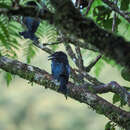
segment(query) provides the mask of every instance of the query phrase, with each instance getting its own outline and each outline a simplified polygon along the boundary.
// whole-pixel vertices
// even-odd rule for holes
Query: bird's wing
[[[32,28],[31,32],[35,33],[40,23],[40,21],[36,19],[33,20]]]
[[[60,75],[62,75],[63,74],[65,70],[64,69],[63,63],[59,63],[59,62],[52,61],[51,68],[52,74],[55,79],[59,79]]]
[[[68,79],[69,77],[70,72],[70,68],[69,65],[63,64],[62,62],[62,67],[61,68],[62,70],[60,75]]]
[[[26,26],[29,32],[30,31],[31,31],[34,19],[30,17],[25,17],[24,19],[24,23]]]

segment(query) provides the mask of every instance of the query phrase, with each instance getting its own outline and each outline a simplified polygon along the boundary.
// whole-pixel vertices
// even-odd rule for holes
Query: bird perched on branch
[[[52,62],[51,67],[53,79],[58,82],[60,86],[58,90],[58,91],[63,93],[65,96],[67,100],[67,89],[66,85],[67,85],[69,79],[70,69],[70,68],[67,56],[64,52],[60,51],[55,52],[54,54],[50,55],[48,60],[51,60]]]
[[[19,32],[20,36],[21,34],[26,40],[27,38],[35,41],[39,40],[37,39],[39,38],[35,35],[35,31],[36,32],[38,27],[40,23],[40,20],[35,18],[29,17],[24,17],[23,20],[24,25],[26,26],[27,30],[23,31],[24,32]],[[37,6],[36,2],[32,1],[30,1],[26,3],[26,5],[36,7],[38,8],[38,4]]]

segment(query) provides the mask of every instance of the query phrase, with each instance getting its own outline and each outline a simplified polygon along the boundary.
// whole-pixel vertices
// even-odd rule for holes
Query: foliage
[[[95,0],[90,10],[88,15],[86,16],[89,17],[90,17],[95,20],[96,23],[101,27],[110,31],[112,31],[112,27],[113,21],[114,11],[113,11],[100,0],[97,0],[96,2]],[[130,31],[129,27],[130,29],[130,24],[124,20],[121,16],[117,15],[116,20],[115,33],[120,34],[118,35],[122,35],[128,40],[130,40]],[[129,11],[130,10],[129,5],[130,7],[130,1],[128,0],[120,0],[122,1],[118,2],[118,7],[121,6],[121,9],[127,11]],[[123,69],[113,61],[112,60],[105,57],[101,58],[108,64],[110,64],[110,65],[118,68],[118,70],[119,70]],[[102,69],[101,69],[100,65],[97,65],[99,64],[103,65],[104,64],[99,62],[96,66],[95,67],[95,72],[96,76],[99,76],[100,73]],[[125,74],[123,70],[122,75],[122,76],[125,80],[130,81],[128,78],[130,77],[129,74],[130,76],[129,72],[125,72]],[[85,13],[85,11],[82,12]]]
[[[125,68],[123,68],[121,72],[121,75],[125,80],[130,81],[130,70],[128,70]]]
[[[24,56],[26,56],[26,59],[27,63],[30,63],[32,58],[36,55],[36,50],[38,49],[34,47],[32,43],[30,43],[25,47],[24,52]]]
[[[19,23],[22,23],[20,17],[9,17],[1,15],[0,18],[0,54],[14,58],[18,58],[19,50],[20,49],[23,47],[24,51],[23,50],[24,55],[26,58],[27,63],[30,63],[32,59],[36,56],[36,51],[37,49],[33,46],[32,41],[28,40],[25,40],[18,34],[20,30],[22,30],[25,28]],[[36,34],[37,35],[45,42],[54,41],[56,40],[57,32],[56,34],[56,29],[51,25],[46,22],[42,21],[41,20],[40,26]],[[1,0],[0,3],[0,7],[9,8],[9,7],[11,4],[11,0]],[[11,79],[11,74],[7,73],[5,73],[5,79],[7,83],[8,86],[10,82],[12,78]],[[56,44],[55,46],[51,46],[52,49],[55,50],[59,47]],[[25,0],[21,0],[20,3],[21,4],[23,4],[27,1]],[[23,42],[24,41],[26,43],[20,43],[21,37]]]
[[[4,77],[6,81],[8,87],[11,81],[12,81],[13,77],[9,72],[5,72]]]
[[[115,128],[114,124],[110,123],[112,122],[110,120],[105,126],[105,130],[115,130]]]
[[[121,0],[121,8],[120,6],[121,10],[128,10],[129,9],[130,1],[128,0]]]
[[[97,77],[99,77],[100,74],[102,70],[105,65],[104,66],[103,60],[102,60],[98,61],[98,62],[95,66],[94,72]]]
[[[123,101],[125,100],[121,100],[123,99],[117,94],[114,94],[113,97],[113,104],[118,103],[116,102],[120,102],[120,107],[122,107],[127,104]]]
[[[5,54],[3,55],[14,57],[12,58],[17,58],[18,55],[17,54],[18,51],[21,46],[18,42],[18,39],[20,39],[18,32],[18,30],[22,30],[23,26],[22,26],[17,22],[21,22],[22,21],[18,21],[18,17],[12,18],[14,19],[10,18],[1,15],[0,18],[0,43],[1,49],[0,53]],[[96,1],[95,0],[89,12],[88,17],[92,17],[99,26],[103,27],[103,28],[111,31],[112,27],[113,19],[113,14],[114,12],[100,0]],[[51,25],[44,21],[41,21],[41,23],[36,34],[41,38],[39,39],[43,39],[44,42],[55,41],[57,36],[56,29]],[[125,31],[125,38],[128,39],[130,34],[130,31],[128,31],[130,27],[130,26],[127,22],[123,22],[125,21],[122,17],[118,16],[117,18],[116,16],[116,33],[121,34]],[[122,68],[109,59],[106,59],[105,57],[101,60],[103,61],[98,62],[94,71],[97,77],[100,73],[104,65],[103,60],[109,64],[116,67],[120,70]],[[26,48],[25,50],[24,48],[24,53],[26,57],[27,61],[27,63],[30,63],[32,58],[36,55],[36,50],[31,44],[27,43]],[[129,0],[124,0],[126,1],[121,0],[119,3],[121,7],[121,9],[127,11],[129,8]],[[0,3],[0,7],[9,7],[10,4],[11,6],[11,0],[1,0]],[[56,46],[49,46],[54,50],[58,49],[58,45],[54,45]],[[49,8],[52,8],[48,0],[46,2],[46,3]],[[129,80],[123,75],[126,75],[126,73],[121,75],[125,80]],[[24,4],[26,2],[25,0],[21,0],[20,3],[20,4]],[[126,27],[121,27],[122,25]],[[85,12],[83,9],[83,13]],[[122,74],[124,72],[123,70]]]
[[[22,28],[24,28],[21,24],[20,25],[21,21],[20,17],[12,17],[8,16],[0,15],[0,54],[17,59],[18,57],[19,59],[19,51],[23,54],[26,59],[26,63],[31,63],[31,60],[35,57],[37,53],[37,49],[33,46],[32,41],[28,40],[24,40],[23,38],[19,36],[19,31],[24,29]],[[115,12],[113,11],[100,0],[95,0],[89,12],[86,16],[87,17],[91,17],[100,27],[110,31],[112,31],[112,29],[114,17]],[[56,41],[57,39],[58,33],[57,35],[57,30],[54,26],[49,24],[45,21],[41,19],[40,25],[37,31],[36,35],[38,36],[41,43],[46,43]],[[95,65],[94,70],[96,77],[99,77],[102,71],[103,67],[107,64],[117,68],[121,71],[121,75],[124,80],[130,81],[130,72],[126,71],[125,67],[123,69],[113,61],[112,60],[105,57],[101,57],[103,58]],[[123,18],[119,15],[117,15],[116,20],[115,32],[112,32],[119,35],[123,35],[125,39],[130,40],[130,24]],[[122,10],[126,11],[130,11],[130,1],[128,0],[120,0],[117,5]],[[12,0],[0,0],[0,8],[7,8],[11,7],[12,3],[11,4]],[[114,94],[113,99],[113,104],[120,102],[120,106],[122,107],[122,106],[126,105],[119,96],[120,95]],[[4,79],[6,80],[7,86],[9,85],[13,78],[11,74],[6,72],[5,71]],[[105,130],[113,130],[115,129],[114,125],[110,122],[108,122],[105,127]],[[55,51],[59,48],[59,45],[51,45],[50,48]],[[49,0],[47,0],[47,2],[46,3],[50,10],[53,9],[49,3]],[[27,0],[21,0],[20,4],[24,4]],[[82,56],[86,54],[86,50],[82,52]],[[82,12],[84,15],[86,11],[86,7]],[[98,55],[96,53],[92,52],[89,53],[93,54]],[[22,46],[23,47],[23,51],[21,51]]]

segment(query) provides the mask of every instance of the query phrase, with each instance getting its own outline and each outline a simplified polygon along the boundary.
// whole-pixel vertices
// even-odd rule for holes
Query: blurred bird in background
[[[35,34],[35,32],[36,32],[38,27],[40,23],[40,19],[38,19],[30,17],[24,17],[23,20],[24,25],[26,26],[27,30],[23,31],[24,32],[20,32],[18,33],[26,39],[27,39],[27,38],[31,40],[36,41],[38,40],[38,38]],[[36,2],[32,1],[28,1],[26,4],[26,5],[36,7],[38,8],[38,4],[37,6]]]
[[[70,69],[70,68],[67,56],[64,52],[60,51],[58,51],[54,53],[55,54],[50,55],[48,60],[51,60],[52,62],[51,67],[52,75],[55,81],[57,81],[58,84],[59,82],[60,87],[59,87],[58,91],[63,93],[65,96],[67,100],[67,89],[66,85],[67,85],[69,79]]]

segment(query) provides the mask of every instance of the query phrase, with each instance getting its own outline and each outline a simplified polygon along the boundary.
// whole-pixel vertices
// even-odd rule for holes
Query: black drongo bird
[[[66,85],[67,85],[69,79],[70,69],[70,68],[67,56],[64,52],[60,51],[58,51],[53,54],[49,56],[49,60],[52,60],[51,68],[52,74],[54,80],[58,81],[58,82],[60,86],[58,90],[58,91],[63,93],[65,96],[67,100],[67,89]]]
[[[18,33],[21,35],[26,39],[28,38],[32,40],[37,41],[38,39],[39,38],[35,35],[35,31],[36,32],[38,27],[40,23],[40,20],[35,18],[29,17],[24,17],[23,19],[23,23],[24,23],[27,29],[26,31],[20,32]],[[25,4],[27,5],[37,7],[39,6],[35,3],[37,2],[31,1],[30,1]]]

